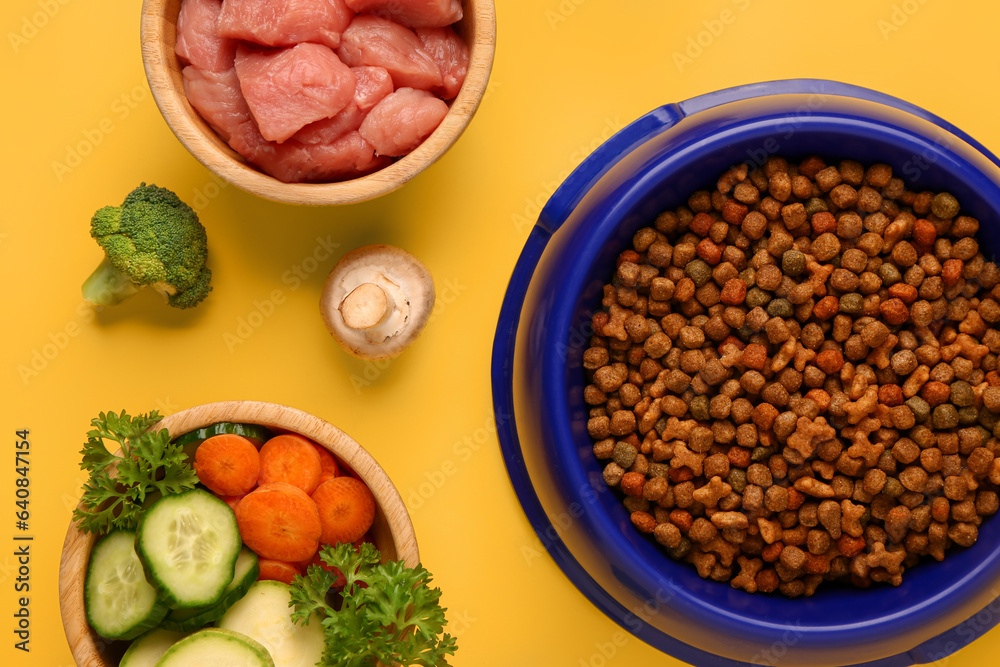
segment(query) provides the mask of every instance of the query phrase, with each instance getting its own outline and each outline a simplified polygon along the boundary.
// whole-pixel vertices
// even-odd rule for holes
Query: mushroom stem
[[[346,296],[339,306],[340,311],[346,325],[352,329],[361,330],[372,328],[380,323],[387,315],[391,307],[385,291],[375,283],[363,283]]]

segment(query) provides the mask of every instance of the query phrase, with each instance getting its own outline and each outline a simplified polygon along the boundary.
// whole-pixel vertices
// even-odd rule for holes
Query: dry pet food
[[[671,557],[692,564],[700,575],[752,593],[778,591],[790,597],[810,595],[826,580],[866,587],[881,581],[900,585],[904,571],[926,558],[942,560],[950,548],[973,546],[983,519],[997,512],[1000,480],[1000,375],[997,370],[1000,347],[1000,269],[985,258],[976,239],[979,221],[964,214],[951,193],[912,192],[887,164],[828,163],[816,156],[797,163],[771,156],[761,167],[735,166],[721,176],[714,190],[694,192],[685,206],[663,213],[635,234],[632,247],[623,251],[592,322],[594,334],[584,355],[589,432],[607,484],[621,492],[635,528],[659,542]]]

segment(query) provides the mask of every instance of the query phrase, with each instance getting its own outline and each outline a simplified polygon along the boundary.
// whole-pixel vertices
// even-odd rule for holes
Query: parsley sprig
[[[325,648],[321,665],[344,667],[374,667],[378,664],[421,665],[425,667],[448,666],[447,655],[453,655],[457,648],[456,639],[443,631],[446,623],[444,610],[439,603],[441,589],[430,587],[431,574],[421,566],[407,568],[402,560],[380,563],[380,554],[372,544],[364,543],[357,552],[352,544],[327,545],[320,552],[323,562],[338,569],[345,578],[339,610],[331,605],[327,595],[337,579],[337,572],[330,572],[317,565],[310,565],[305,575],[295,577],[292,590],[293,621],[306,624],[314,614],[320,619],[325,634]]]
[[[163,495],[177,493],[194,488],[198,479],[181,447],[170,443],[170,435],[166,429],[150,430],[161,418],[157,410],[131,418],[124,410],[119,415],[114,412],[102,413],[90,423],[93,427],[81,452],[82,457],[81,468],[90,472],[80,505],[74,511],[73,518],[79,522],[79,530],[98,534],[113,529],[135,529],[147,497],[156,493]],[[118,443],[109,449],[107,442]],[[121,455],[115,453],[120,447]]]

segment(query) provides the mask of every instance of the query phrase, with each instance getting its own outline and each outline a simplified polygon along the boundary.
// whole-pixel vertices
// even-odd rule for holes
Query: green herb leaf
[[[321,665],[344,667],[374,667],[378,664],[422,665],[426,667],[448,666],[447,657],[457,650],[456,638],[442,632],[446,623],[445,609],[440,606],[440,589],[430,587],[431,574],[421,566],[407,568],[402,560],[380,564],[380,554],[374,546],[364,543],[358,551],[350,543],[324,547],[320,553],[322,561],[342,573],[346,581],[341,594],[342,603],[338,611],[327,602],[327,593],[337,580],[337,573],[327,571],[317,565],[310,565],[305,575],[294,577],[292,594],[293,622],[308,623],[311,618],[319,618],[324,630],[325,648]]]
[[[132,417],[123,411],[103,413],[91,421],[92,429],[82,450],[81,468],[90,471],[90,477],[84,485],[81,503],[73,515],[81,531],[97,533],[117,528],[132,530],[136,527],[145,502],[151,494],[177,493],[194,488],[198,480],[181,447],[171,444],[169,434],[165,429],[149,430],[161,419],[157,411]],[[117,443],[109,448],[107,442]]]

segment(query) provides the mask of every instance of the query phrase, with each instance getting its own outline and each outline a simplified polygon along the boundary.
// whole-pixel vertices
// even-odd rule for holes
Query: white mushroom
[[[395,246],[372,245],[356,249],[343,256],[333,268],[326,281],[320,304],[321,312],[330,334],[352,355],[366,359],[386,359],[398,355],[415,340],[425,325],[433,309],[435,294],[433,280],[429,271],[415,256]]]

